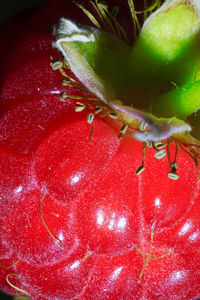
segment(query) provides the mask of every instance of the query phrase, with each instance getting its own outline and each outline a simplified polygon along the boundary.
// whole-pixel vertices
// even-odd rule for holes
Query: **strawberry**
[[[4,57],[1,70],[2,78],[0,108],[0,166],[1,229],[0,242],[0,289],[6,293],[15,296],[24,295],[30,299],[192,299],[200,298],[200,238],[199,129],[199,64],[200,60],[198,48],[200,29],[200,9],[198,1],[168,0],[164,3],[147,1],[135,3],[131,0],[123,1],[71,1],[53,0],[31,12],[29,18],[16,18],[1,31]],[[54,37],[49,31],[48,25],[54,25]],[[15,33],[15,40],[10,42],[9,35]]]

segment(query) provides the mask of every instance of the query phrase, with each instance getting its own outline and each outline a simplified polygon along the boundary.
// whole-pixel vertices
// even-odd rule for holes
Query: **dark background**
[[[9,300],[14,299],[12,297],[4,294],[0,291],[0,299],[3,300]]]
[[[9,19],[9,18],[17,13],[27,9],[36,4],[43,2],[45,2],[45,0],[4,0],[6,1],[1,1],[0,12],[0,25],[4,23],[5,20]]]

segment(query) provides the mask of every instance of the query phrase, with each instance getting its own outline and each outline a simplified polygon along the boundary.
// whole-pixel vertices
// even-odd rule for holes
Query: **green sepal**
[[[127,65],[128,63],[126,59],[129,56],[130,48],[127,44],[111,34],[93,28],[85,27],[79,27],[71,21],[61,18],[59,27],[57,39],[54,45],[57,49],[61,51],[63,55],[68,61],[70,68],[83,85],[105,103],[109,100],[116,99],[118,92],[123,84],[127,70]]]
[[[110,103],[110,107],[111,107],[116,111],[124,114],[125,121],[127,115],[127,120],[131,118],[134,120],[138,120],[146,124],[149,129],[148,131],[140,132],[134,132],[133,135],[137,140],[148,142],[152,141],[157,142],[168,138],[174,136],[184,137],[184,135],[189,133],[192,130],[190,126],[182,120],[175,117],[169,118],[159,118],[149,113],[146,113],[137,109],[131,107],[119,105],[115,103]]]
[[[197,111],[189,116],[188,117],[188,121],[191,126],[192,130],[191,134],[192,134],[193,137],[200,141],[200,110]]]
[[[167,117],[171,116],[175,116],[182,119],[186,119],[187,117],[200,109],[200,81],[198,81],[188,85],[182,86],[181,87],[175,86],[173,90],[158,97],[153,103],[153,108],[152,106],[153,114],[154,112],[157,116],[161,115]]]
[[[139,39],[132,48],[115,36],[100,30],[88,27],[80,27],[68,19],[61,19],[57,34],[57,39],[54,45],[61,52],[68,62],[71,70],[86,88],[115,111],[122,112],[126,115],[124,122],[131,118],[145,122],[149,127],[148,133],[137,133],[134,137],[140,140],[151,140],[156,141],[167,138],[171,135],[177,135],[182,136],[189,133],[192,129],[186,122],[186,118],[200,108],[200,102],[197,96],[200,90],[199,72],[200,74],[200,54],[198,50],[200,31],[200,5],[198,0],[167,0],[162,7],[148,18],[144,25]],[[121,103],[118,107],[114,104],[117,98]],[[132,105],[134,108],[121,105]]]
[[[131,59],[134,81],[137,83],[147,84],[153,80],[164,89],[169,89],[171,80],[178,85],[181,85],[193,80],[196,73],[200,68],[199,36],[200,30],[200,4],[199,0],[192,0],[188,1],[182,0],[167,0],[155,13],[150,16],[144,24],[140,35],[135,45],[132,50]]]

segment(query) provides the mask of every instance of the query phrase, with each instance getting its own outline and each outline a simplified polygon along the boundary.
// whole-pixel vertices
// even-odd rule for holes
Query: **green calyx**
[[[57,39],[54,45],[60,51],[68,62],[72,71],[83,85],[110,109],[122,116],[123,122],[137,128],[135,120],[148,123],[148,133],[135,134],[136,139],[157,141],[175,135],[188,136],[188,132],[192,131],[193,124],[189,125],[190,115],[195,116],[195,129],[192,133],[195,137],[199,137],[197,128],[200,108],[200,14],[200,0],[167,0],[161,7],[148,17],[143,26],[137,40],[133,46],[129,45],[117,36],[98,29],[87,27],[80,27],[69,20],[61,19],[57,34]],[[129,5],[133,2],[129,0]],[[116,98],[121,101],[116,102]]]
[[[187,84],[189,85],[184,85],[180,87],[176,86],[171,90],[168,92],[164,94],[159,96],[155,101],[153,106],[154,114],[159,115],[161,110],[161,112],[162,116],[169,117],[173,115],[178,117],[179,118],[186,120],[188,116],[199,110],[200,106],[200,81],[199,81],[192,83]]]
[[[58,35],[55,47],[62,52],[63,56],[67,59],[71,69],[76,76],[83,84],[90,91],[101,100],[106,103],[107,99],[112,100],[116,99],[118,90],[120,87],[127,69],[124,57],[128,57],[130,52],[130,48],[127,44],[111,34],[91,28],[81,28],[69,20],[61,19],[58,31]]]

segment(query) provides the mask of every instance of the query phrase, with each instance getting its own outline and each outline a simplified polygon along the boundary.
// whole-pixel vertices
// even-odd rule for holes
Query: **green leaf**
[[[62,18],[59,26],[57,39],[54,45],[57,49],[61,51],[63,55],[67,60],[71,69],[76,76],[83,84],[89,90],[105,103],[109,100],[113,100],[116,99],[118,92],[123,84],[127,70],[127,65],[128,63],[126,59],[129,56],[130,48],[127,44],[111,34],[93,28],[85,27],[79,27],[71,21]]]

